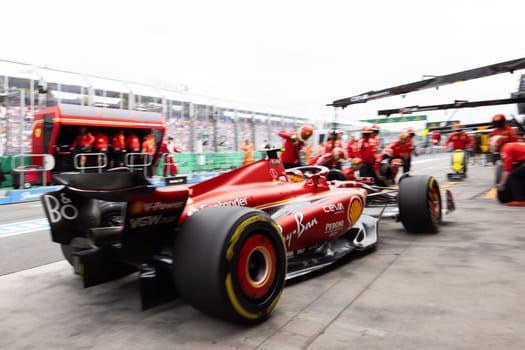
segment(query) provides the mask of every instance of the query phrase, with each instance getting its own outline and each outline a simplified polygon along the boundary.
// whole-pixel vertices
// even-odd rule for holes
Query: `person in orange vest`
[[[313,143],[310,141],[308,141],[306,145],[304,153],[305,155],[305,163],[308,164],[309,164],[312,159],[313,147]]]
[[[253,143],[250,140],[246,139],[242,145],[241,144],[240,150],[244,152],[243,162],[242,164],[243,166],[254,162],[253,153],[255,148]]]
[[[306,141],[312,135],[314,130],[311,125],[303,125],[295,132],[290,132],[282,130],[277,134],[285,140],[283,145],[281,154],[280,158],[283,165],[285,169],[300,166],[302,165],[301,162],[300,152]]]
[[[173,176],[177,175],[178,171],[175,160],[174,159],[172,153],[180,153],[181,151],[175,147],[175,145],[173,142],[173,137],[169,136],[167,141],[162,143],[159,149],[159,152],[162,153],[164,161],[163,172],[163,177],[169,176]]]
[[[150,132],[148,132],[144,137],[142,143],[142,147],[141,152],[149,155],[152,156],[155,154],[156,149],[155,140],[155,136]]]
[[[111,141],[111,154],[110,167],[121,166],[125,165],[123,163],[122,154],[126,151],[126,147],[124,131],[122,129],[112,136]]]
[[[145,135],[142,142],[142,146],[141,153],[143,153],[143,165],[147,167],[147,175],[152,177],[153,171],[153,158],[155,154],[156,150],[155,137],[149,130]]]

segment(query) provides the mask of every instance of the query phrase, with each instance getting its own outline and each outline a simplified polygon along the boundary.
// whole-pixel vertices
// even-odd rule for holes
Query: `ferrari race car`
[[[267,158],[193,185],[155,187],[141,173],[125,172],[58,174],[54,177],[64,186],[57,191],[43,194],[41,199],[51,230],[52,240],[61,245],[64,257],[83,278],[84,288],[139,272],[143,308],[148,308],[180,296],[201,311],[229,321],[250,324],[261,322],[269,316],[279,300],[286,280],[315,271],[334,262],[351,252],[369,250],[378,242],[378,218],[362,213],[367,204],[399,205],[399,219],[407,230],[415,232],[436,232],[441,218],[441,194],[436,180],[430,176],[413,176],[403,179],[398,193],[379,190],[361,182],[328,180],[329,169],[321,166],[297,167],[293,171],[303,174],[304,181],[293,182],[289,178],[292,173],[284,168],[275,150],[267,150]]]

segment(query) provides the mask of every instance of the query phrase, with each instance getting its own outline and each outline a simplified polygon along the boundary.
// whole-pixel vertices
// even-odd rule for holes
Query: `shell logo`
[[[40,138],[42,133],[42,132],[41,128],[36,128],[34,134],[36,138]]]
[[[363,205],[362,202],[359,197],[353,197],[350,201],[350,203],[348,213],[348,217],[350,221],[351,224],[355,224],[361,215],[363,209]]]

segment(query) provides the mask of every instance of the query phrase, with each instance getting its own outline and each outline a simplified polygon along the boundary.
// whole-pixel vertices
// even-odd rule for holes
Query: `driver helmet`
[[[343,148],[339,147],[335,147],[332,152],[332,155],[333,159],[337,161],[337,160],[344,159],[345,157],[345,153]]]
[[[509,141],[508,137],[504,135],[494,135],[496,136],[492,136],[489,140],[489,149],[491,153],[498,153],[500,150],[501,146],[505,143]]]
[[[502,114],[495,114],[492,119],[492,123],[495,128],[502,128],[504,127],[506,123],[506,119],[504,115]]]
[[[294,182],[303,182],[305,179],[304,174],[300,170],[291,168],[293,169],[288,169],[286,172],[289,181]]]
[[[378,134],[380,129],[380,126],[377,124],[373,124],[371,127],[371,128],[373,132],[373,133]]]
[[[314,130],[312,126],[307,124],[305,124],[299,128],[297,133],[299,140],[303,142],[305,141],[313,134]]]

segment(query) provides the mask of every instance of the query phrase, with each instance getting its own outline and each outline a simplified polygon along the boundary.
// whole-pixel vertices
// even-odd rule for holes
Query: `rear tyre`
[[[278,228],[268,215],[261,211],[249,208],[216,206],[204,208],[186,220],[181,229],[176,235],[174,246],[174,276],[176,285],[181,296],[190,304],[201,311],[222,319],[238,323],[255,324],[265,320],[270,314],[279,300],[284,284],[287,268],[286,251],[283,239]]]
[[[438,183],[434,177],[425,175],[426,176],[411,176],[403,178],[399,186],[399,193],[398,200],[400,220],[407,231],[414,233],[434,233],[438,232],[438,226],[442,220],[442,216],[441,195]]]

